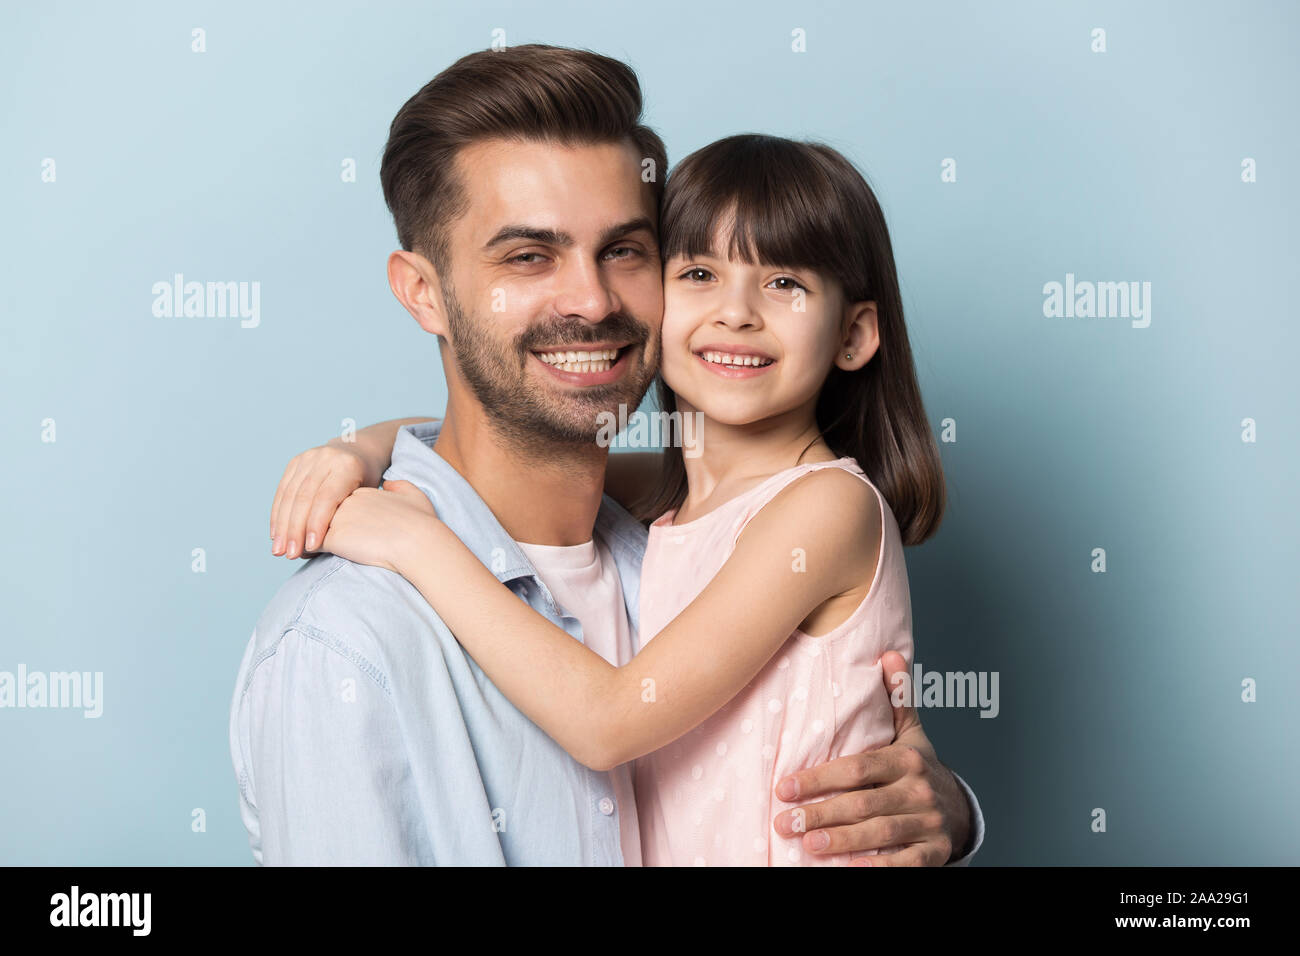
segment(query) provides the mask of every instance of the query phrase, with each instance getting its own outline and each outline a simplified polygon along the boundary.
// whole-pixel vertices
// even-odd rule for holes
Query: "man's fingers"
[[[941,838],[938,828],[942,822],[937,813],[880,816],[860,823],[821,829],[803,836],[802,845],[806,852],[821,856],[929,842]],[[937,847],[930,856],[937,855]]]
[[[795,836],[828,827],[859,823],[873,817],[907,812],[916,808],[909,806],[910,796],[899,786],[887,786],[875,788],[852,790],[824,800],[783,811],[774,819],[774,829],[783,836]]]
[[[911,845],[893,853],[881,853],[862,857],[851,860],[848,865],[853,866],[942,866],[947,862],[948,855],[943,853],[942,847],[929,843]]]
[[[918,689],[910,686],[911,679],[906,661],[900,653],[892,650],[886,652],[881,659],[883,681],[890,698],[896,741],[906,730],[921,724],[915,707],[915,695]]]
[[[901,776],[908,766],[899,759],[901,751],[910,751],[916,749],[908,747],[899,748],[891,745],[872,751],[842,757],[795,773],[780,780],[775,791],[777,797],[786,803],[837,791],[860,789],[868,785],[891,782]]]

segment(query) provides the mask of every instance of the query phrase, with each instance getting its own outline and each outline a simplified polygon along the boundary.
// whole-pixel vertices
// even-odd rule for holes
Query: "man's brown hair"
[[[590,51],[533,44],[468,54],[437,75],[403,105],[392,122],[381,165],[381,184],[403,249],[423,253],[444,277],[448,266],[447,226],[465,212],[468,197],[456,174],[455,159],[460,148],[483,139],[533,140],[572,145],[593,145],[628,141],[653,165],[649,182],[658,212],[668,157],[660,136],[641,123],[643,100],[636,73],[625,63]]]

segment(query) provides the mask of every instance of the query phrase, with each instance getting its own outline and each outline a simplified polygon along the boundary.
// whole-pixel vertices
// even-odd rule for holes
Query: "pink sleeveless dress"
[[[789,483],[819,468],[840,467],[860,477],[875,493],[880,506],[882,533],[876,572],[868,594],[848,619],[827,634],[813,637],[796,630],[747,687],[702,724],[670,745],[636,760],[636,794],[644,866],[733,865],[837,865],[874,851],[829,856],[803,853],[800,838],[779,836],[771,824],[777,813],[800,804],[780,802],[773,791],[778,780],[794,771],[889,744],[895,735],[888,693],[882,678],[880,658],[890,648],[902,654],[910,668],[913,658],[910,597],[900,533],[890,507],[853,458],[802,465],[774,475],[698,519],[675,526],[672,510],[652,523],[642,570],[639,637],[643,646],[692,602],[722,567],[748,521]]]

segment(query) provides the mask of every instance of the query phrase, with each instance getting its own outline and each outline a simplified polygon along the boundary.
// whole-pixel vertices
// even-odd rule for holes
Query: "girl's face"
[[[785,268],[770,264],[752,264],[709,256],[673,257],[665,264],[661,373],[678,398],[720,424],[744,425],[803,408],[815,409],[815,400],[832,366],[860,368],[875,350],[875,305],[866,302],[847,309],[839,282],[808,268]],[[858,314],[870,311],[869,322]]]

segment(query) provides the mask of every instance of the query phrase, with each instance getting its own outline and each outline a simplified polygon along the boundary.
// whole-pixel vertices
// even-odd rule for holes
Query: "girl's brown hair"
[[[871,360],[856,372],[832,367],[816,402],[816,421],[825,441],[837,455],[854,457],[893,510],[904,545],[919,544],[937,531],[945,506],[945,486],[938,448],[925,413],[904,322],[902,303],[889,234],[879,203],[861,173],[841,154],[827,145],[748,133],[719,140],[685,157],[668,177],[661,216],[661,248],[665,262],[673,256],[724,255],[711,247],[718,222],[733,223],[726,257],[741,261],[812,269],[839,280],[847,302],[876,301],[880,346]],[[641,512],[644,521],[682,505],[688,485],[677,428],[665,452],[661,494]],[[676,396],[660,376],[658,381],[660,410],[676,412]]]

